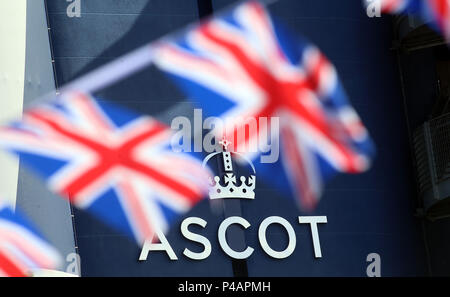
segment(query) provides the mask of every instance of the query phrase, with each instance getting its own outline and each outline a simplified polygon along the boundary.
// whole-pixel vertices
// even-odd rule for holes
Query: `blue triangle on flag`
[[[223,20],[224,20],[230,25],[231,25],[240,30],[244,30],[245,29],[241,24],[236,21],[236,18],[234,14],[229,14],[231,15],[225,15],[223,16]]]
[[[199,84],[193,82],[188,79],[186,79],[181,76],[169,73],[165,74],[176,83],[185,93],[189,95],[190,99],[194,102],[200,107],[201,107],[206,116],[216,117],[220,117],[224,111],[234,108],[237,104],[216,92],[211,89]],[[212,101],[215,104],[211,104]]]
[[[99,99],[95,101],[101,108],[103,111],[109,118],[117,127],[121,127],[136,119],[139,116],[133,112],[119,107],[114,104],[107,102],[103,101]]]
[[[31,154],[26,152],[18,151],[14,150],[13,152],[20,156],[20,160],[26,163],[33,168],[33,169],[46,178],[48,178],[61,168],[68,164],[68,161],[47,157],[41,155]]]
[[[105,223],[130,236],[133,238],[134,236],[133,232],[131,227],[120,203],[117,195],[114,189],[110,188],[91,204],[87,210],[99,216]]]

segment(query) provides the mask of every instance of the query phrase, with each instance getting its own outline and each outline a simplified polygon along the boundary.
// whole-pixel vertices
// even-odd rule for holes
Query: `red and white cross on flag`
[[[95,214],[105,222],[133,236],[141,243],[153,237],[156,228],[165,232],[177,216],[186,212],[204,197],[208,189],[207,180],[208,172],[195,157],[187,154],[173,152],[170,145],[172,133],[167,126],[148,116],[139,116],[109,103],[95,100],[86,94],[78,93],[71,93],[57,100],[38,105],[25,111],[22,119],[0,129],[0,146],[19,155],[24,162],[29,165],[44,177],[50,189],[67,198],[74,204]]]

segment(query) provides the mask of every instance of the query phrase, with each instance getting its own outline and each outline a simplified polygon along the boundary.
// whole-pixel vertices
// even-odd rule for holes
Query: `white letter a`
[[[82,0],[73,0],[73,2],[68,5],[67,10],[67,16],[71,18],[74,17],[81,17],[81,5],[80,1]],[[67,0],[67,2],[70,2],[72,0]]]
[[[380,277],[381,275],[381,268],[380,270],[381,264],[381,259],[379,254],[377,253],[369,253],[366,259],[367,262],[372,262],[367,266],[366,273],[368,277]]]
[[[367,4],[366,12],[368,17],[380,17],[381,15],[381,4],[380,0],[366,0]]]
[[[148,240],[145,241],[139,257],[139,261],[143,261],[147,260],[148,254],[151,251],[165,251],[168,255],[171,260],[178,260],[178,259],[172,248],[163,233],[162,231],[157,228],[155,228],[155,235],[153,236],[157,236],[160,242],[161,243],[154,243],[153,244],[152,239]]]

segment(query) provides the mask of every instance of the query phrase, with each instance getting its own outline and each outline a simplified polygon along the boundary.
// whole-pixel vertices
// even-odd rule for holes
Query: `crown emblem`
[[[223,175],[223,179],[219,176],[210,177],[209,180],[210,185],[209,194],[210,199],[224,199],[229,198],[250,199],[254,199],[255,195],[254,191],[256,182],[255,169],[251,161],[241,154],[234,152],[227,151],[228,144],[232,143],[223,138],[219,143],[223,146],[223,152],[215,152],[210,154],[204,159],[203,164],[205,166],[209,159],[216,155],[222,154],[223,163],[222,162],[225,173]],[[234,175],[231,154],[236,154],[249,163],[253,170],[253,174],[248,177],[242,176],[239,177],[239,181],[237,183],[235,173]]]

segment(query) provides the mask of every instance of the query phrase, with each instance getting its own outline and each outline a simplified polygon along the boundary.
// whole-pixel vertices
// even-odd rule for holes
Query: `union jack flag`
[[[259,166],[258,174],[278,184],[282,190],[288,181],[303,209],[312,209],[319,199],[323,181],[336,172],[362,172],[369,167],[373,146],[366,129],[355,111],[349,104],[334,67],[316,47],[302,39],[293,39],[286,29],[272,18],[262,5],[255,1],[250,1],[237,6],[230,11],[208,20],[177,38],[164,40],[155,46],[155,64],[170,75],[190,96],[190,100],[198,102],[207,115],[234,119],[225,123],[225,129],[216,129],[217,137],[224,131],[226,139],[233,140],[234,150],[244,153],[253,160],[257,157],[255,146],[259,138],[270,130],[270,122],[258,121],[262,117],[279,117],[283,170],[275,171],[273,166],[280,166],[279,162],[271,166]],[[247,124],[256,119],[257,129],[252,133]],[[246,136],[241,141],[238,137],[239,133]],[[279,175],[283,180],[278,182]]]
[[[419,15],[426,21],[436,30],[442,33],[448,43],[450,40],[450,4],[448,0],[371,0],[374,1],[379,1],[381,10],[381,12],[388,13],[397,14],[406,12]]]
[[[21,159],[44,177],[50,189],[67,198],[76,206],[91,212],[108,224],[132,236],[140,243],[152,238],[156,227],[165,232],[177,216],[187,211],[202,198],[207,191],[207,171],[202,166],[200,161],[187,154],[173,152],[170,145],[171,129],[149,116],[138,116],[131,112],[81,93],[71,93],[53,101],[35,106],[25,112],[22,119],[0,129],[0,145],[10,151],[19,155]]]
[[[57,250],[51,246],[21,214],[12,210],[9,206],[0,202],[0,276],[5,277],[17,277],[30,276],[33,270],[38,269],[57,269],[61,262],[61,258]]]

